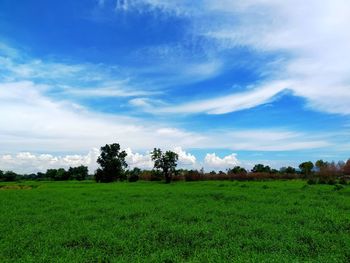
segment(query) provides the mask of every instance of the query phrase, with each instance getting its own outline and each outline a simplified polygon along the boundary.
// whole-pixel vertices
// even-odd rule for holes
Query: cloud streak
[[[278,81],[273,83],[269,83],[266,85],[262,85],[257,88],[243,92],[234,94],[230,94],[226,96],[210,99],[206,99],[198,101],[191,101],[191,102],[174,106],[162,107],[151,108],[151,111],[149,104],[140,105],[154,113],[182,113],[187,114],[200,113],[205,112],[209,114],[223,114],[227,113],[251,108],[270,102],[280,93],[290,88],[291,84],[287,81]]]
[[[166,14],[186,17],[190,21],[191,33],[199,38],[204,37],[209,41],[213,40],[216,45],[210,47],[212,53],[229,51],[243,46],[261,53],[276,53],[281,55],[284,61],[275,71],[270,73],[265,81],[266,85],[275,83],[277,75],[279,80],[290,81],[294,84],[289,87],[295,96],[299,96],[307,99],[307,106],[314,110],[330,113],[345,114],[350,114],[350,82],[349,78],[350,66],[350,54],[348,50],[350,43],[350,32],[348,28],[350,21],[350,6],[347,0],[330,0],[320,1],[314,0],[306,2],[301,0],[294,1],[252,0],[242,2],[225,0],[221,1],[201,1],[194,3],[183,1],[136,0],[138,1],[128,1],[128,9],[160,11]],[[253,107],[266,102],[267,98],[258,100],[253,96],[250,102],[243,103],[247,106],[231,106],[231,102],[216,98],[211,100],[175,107],[174,112],[210,112],[218,114],[235,111],[240,108]],[[261,93],[265,91],[267,97],[272,97],[262,86]],[[213,105],[218,101],[226,105],[219,106]],[[250,99],[243,92],[243,98]],[[171,108],[166,110],[171,113]]]

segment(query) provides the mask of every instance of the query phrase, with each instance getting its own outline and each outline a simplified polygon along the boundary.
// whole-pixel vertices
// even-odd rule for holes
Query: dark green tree
[[[316,167],[318,171],[322,171],[323,169],[327,168],[328,164],[329,163],[322,161],[324,160],[317,160],[315,163],[315,167]]]
[[[228,169],[227,172],[228,175],[232,175],[230,174],[237,175],[246,175],[247,173],[246,169],[242,167],[238,166],[233,167],[232,169]]]
[[[254,173],[269,173],[271,172],[271,168],[268,166],[266,166],[262,164],[256,164],[251,171]]]
[[[68,173],[69,179],[74,180],[79,180],[77,181],[85,180],[87,178],[88,174],[88,167],[86,166],[80,165],[82,166],[75,167],[71,167],[68,169]]]
[[[280,173],[283,174],[296,174],[296,169],[290,166],[286,167],[282,167],[280,170]]]
[[[160,149],[154,148],[153,152],[151,152],[151,157],[154,162],[154,168],[159,169],[161,169],[166,183],[170,183],[172,179],[172,177],[175,172],[177,164],[178,159],[178,155],[174,152],[170,151],[166,151],[164,154]]]
[[[67,172],[64,168],[60,168],[58,169],[48,169],[46,172],[46,177],[52,180],[59,181],[68,180],[69,178],[69,176]]]
[[[4,172],[0,171],[0,181],[5,181],[7,182],[16,181],[19,176],[18,174],[12,171],[8,171]]]
[[[299,165],[299,167],[301,171],[301,173],[305,175],[306,176],[310,175],[312,172],[313,167],[314,169],[314,164],[310,161],[306,162],[304,162]]]
[[[119,144],[116,143],[112,144],[107,144],[100,148],[101,153],[97,160],[97,162],[100,166],[95,173],[95,180],[98,182],[112,182],[118,180],[122,180],[125,178],[125,174],[124,169],[128,166],[125,160],[127,154],[125,151],[121,151]]]

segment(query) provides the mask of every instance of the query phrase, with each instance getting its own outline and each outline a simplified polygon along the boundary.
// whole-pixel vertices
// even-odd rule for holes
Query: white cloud
[[[136,118],[130,118],[117,115],[93,113],[78,105],[62,101],[54,101],[41,94],[47,87],[28,82],[17,82],[13,83],[0,83],[0,113],[1,117],[0,128],[0,148],[2,153],[7,153],[24,151],[33,152],[80,152],[109,143],[118,142],[124,147],[128,147],[138,150],[146,150],[155,147],[166,149],[174,149],[174,147],[193,148],[219,148],[237,150],[256,150],[279,151],[322,148],[332,146],[327,136],[318,135],[314,133],[310,135],[306,134],[280,130],[233,130],[198,132],[192,132],[172,127],[163,123],[155,123]]]
[[[85,155],[78,154],[70,155],[35,154],[30,152],[20,152],[16,154],[8,154],[0,155],[0,170],[11,170],[22,173],[29,173],[44,172],[48,169],[56,168],[63,168],[67,169],[70,167],[74,167],[82,165],[88,166],[90,174],[96,170],[98,166],[96,161],[100,153],[100,152],[97,148],[93,148]],[[136,167],[143,169],[153,169],[154,163],[151,158],[150,151],[148,151],[144,154],[132,151],[129,147],[125,149],[127,155],[126,160],[129,169]],[[192,169],[195,168],[196,162],[196,157],[193,155],[185,151],[180,147],[174,147],[173,151],[179,155],[178,166],[180,168],[188,168]]]
[[[197,135],[193,133],[187,132],[146,121],[135,118],[130,118],[116,115],[93,113],[77,105],[62,101],[54,101],[42,95],[40,90],[45,89],[45,86],[36,85],[31,82],[17,82],[13,83],[0,83],[0,113],[2,117],[0,125],[0,141],[1,151],[46,151],[79,151],[86,150],[116,141],[120,142],[123,145],[137,149],[148,149],[154,147],[163,146],[174,147],[178,145],[184,145],[198,141]]]
[[[126,160],[129,166],[129,168],[133,168],[136,167],[143,169],[152,169],[153,167],[153,162],[149,153],[148,151],[146,154],[135,153],[129,148],[128,148],[125,150],[127,154]]]
[[[129,148],[127,148],[126,151],[128,155],[127,154],[126,160],[130,168],[137,167],[145,169],[153,169],[154,162],[153,162],[151,158],[150,151],[148,151],[144,154],[139,153],[135,153]],[[194,168],[196,164],[196,157],[193,155],[183,150],[182,147],[174,147],[172,150],[179,155],[178,163],[178,167],[183,168]]]
[[[270,102],[277,94],[290,87],[291,83],[284,81],[278,81],[280,82],[271,83],[267,84],[255,89],[240,93],[227,95],[227,96],[212,99],[208,99],[200,101],[193,101],[185,104],[160,108],[152,109],[151,111],[158,113],[195,113],[206,112],[210,114],[221,114],[241,110],[247,109],[266,103]]]
[[[200,37],[204,37],[215,41],[219,52],[244,46],[262,53],[269,52],[275,52],[284,57],[284,61],[271,75],[270,80],[272,85],[276,82],[275,75],[279,79],[289,81],[293,84],[290,88],[294,95],[306,98],[310,108],[324,112],[346,114],[350,114],[350,82],[349,78],[350,64],[350,54],[348,50],[350,43],[350,3],[346,0],[312,0],[308,1],[296,0],[277,1],[273,0],[251,0],[245,1],[217,0],[205,0],[197,2],[180,0],[174,1],[139,0],[131,1],[129,6],[141,10],[146,7],[155,11],[162,11],[171,15],[184,16],[193,23],[189,25],[189,32]],[[246,107],[253,107],[266,102],[267,98],[274,95],[267,92],[265,99],[258,100],[255,96],[247,97],[245,93],[241,94],[246,101],[245,106],[232,106],[232,102],[218,98],[186,105],[182,105],[176,110],[186,112],[208,112],[212,106],[214,113],[224,113],[239,110]],[[220,107],[214,105],[219,101],[223,103]],[[264,91],[265,84],[261,89],[262,94]]]
[[[214,153],[207,153],[204,160],[204,167],[208,170],[212,169],[217,170],[222,169],[220,170],[224,170],[230,168],[231,168],[240,164],[240,163],[237,158],[237,154],[234,153],[221,158]]]
[[[12,170],[21,173],[29,173],[44,172],[48,169],[56,168],[63,168],[67,169],[70,167],[74,167],[82,165],[88,166],[90,174],[91,172],[92,174],[97,167],[96,161],[99,154],[99,150],[95,148],[89,151],[86,155],[74,155],[54,156],[50,154],[35,154],[28,152],[21,152],[15,155],[0,155],[0,170]]]
[[[174,152],[178,154],[179,159],[178,159],[180,168],[181,167],[191,167],[193,168],[196,164],[196,157],[193,155],[189,153],[188,153],[181,148],[183,147],[175,147],[173,150]]]
[[[125,81],[114,81],[116,82],[105,83],[101,86],[92,88],[77,88],[69,86],[61,86],[62,90],[60,90],[60,94],[71,96],[76,96],[80,98],[91,97],[95,98],[98,97],[107,97],[111,98],[116,97],[129,97],[144,96],[148,96],[153,95],[160,92],[147,91],[143,90],[139,90],[136,88],[132,88],[130,84]],[[134,100],[139,99],[138,97]]]

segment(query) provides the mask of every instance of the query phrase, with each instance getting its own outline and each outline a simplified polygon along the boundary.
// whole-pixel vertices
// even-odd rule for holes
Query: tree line
[[[132,169],[127,169],[128,165],[126,161],[127,153],[121,150],[119,143],[113,144],[107,144],[100,148],[100,155],[97,160],[99,167],[93,175],[89,175],[87,166],[70,167],[67,171],[63,168],[55,169],[48,169],[45,173],[41,173],[21,175],[11,171],[4,172],[0,170],[0,181],[33,180],[51,180],[55,181],[72,180],[80,180],[94,179],[96,182],[105,183],[117,181],[124,181],[135,182],[139,180],[159,181],[163,180],[167,183],[180,180],[187,181],[214,180],[255,180],[278,179],[307,179],[309,184],[324,183],[332,184],[339,183],[347,184],[350,179],[350,159],[346,162],[326,162],[320,159],[314,163],[310,161],[303,162],[296,168],[290,166],[281,168],[277,170],[262,164],[257,164],[249,171],[242,167],[238,166],[220,172],[212,171],[206,174],[203,169],[197,170],[176,169],[179,155],[172,151],[166,151],[156,148],[151,152],[151,158],[154,162],[154,166],[152,170],[142,170],[136,167]]]

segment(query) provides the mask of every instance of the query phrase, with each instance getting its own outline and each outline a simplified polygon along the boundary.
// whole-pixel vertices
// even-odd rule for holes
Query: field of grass
[[[308,185],[303,181],[233,182],[214,182],[175,183],[168,185],[156,182],[97,184],[93,182],[42,182],[0,183],[0,262],[306,262],[350,262],[350,186],[341,189],[328,185]]]

